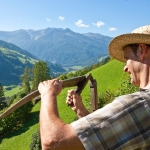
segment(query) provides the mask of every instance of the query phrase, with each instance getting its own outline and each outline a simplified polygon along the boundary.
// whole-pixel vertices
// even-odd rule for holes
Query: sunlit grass
[[[8,85],[7,88],[5,85],[4,88],[4,93],[6,97],[10,97],[14,95],[15,94],[16,94],[22,90],[21,86],[15,85],[11,85],[13,86],[8,86],[13,89],[9,90],[5,90],[6,87],[7,89]]]
[[[32,137],[32,134],[36,132],[39,127],[38,119],[39,117],[39,111],[40,103],[37,103],[33,108],[32,112],[28,119],[24,124],[19,130],[9,134],[1,139],[0,142],[1,143],[0,146],[0,150],[29,150],[29,145],[31,141]]]

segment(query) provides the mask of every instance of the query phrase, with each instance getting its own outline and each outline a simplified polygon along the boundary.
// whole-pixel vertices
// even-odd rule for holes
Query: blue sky
[[[62,29],[70,28],[73,32],[84,33],[90,32],[95,33],[99,33],[104,35],[113,37],[124,33],[128,33],[138,27],[145,25],[150,24],[150,0],[0,0],[0,31],[12,31],[22,29],[26,29],[26,30],[30,29],[37,30],[48,28],[48,27],[53,28],[64,28]]]

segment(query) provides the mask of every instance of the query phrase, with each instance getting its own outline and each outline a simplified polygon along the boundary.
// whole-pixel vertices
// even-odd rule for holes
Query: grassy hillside
[[[9,86],[3,86],[4,88],[5,97],[9,97],[14,96],[12,95],[19,93],[17,92],[21,91],[21,86],[16,85],[13,85]],[[10,89],[12,90],[7,90]]]
[[[12,84],[19,83],[20,81],[19,77],[24,71],[24,69],[27,65],[30,68],[32,68],[35,62],[39,61],[33,57],[29,57],[31,54],[29,56],[16,50],[10,49],[9,49],[6,47],[2,47],[2,45],[0,45],[0,73],[1,71],[0,81],[2,84],[3,85],[8,85],[12,83]],[[24,51],[21,49],[20,49],[20,50]],[[4,43],[6,43],[5,41]],[[9,46],[9,43],[8,44]]]
[[[101,67],[91,71],[91,73],[96,80],[97,81],[98,89],[99,92],[102,92],[106,90],[114,90],[114,91],[118,89],[119,86],[120,88],[120,82],[122,79],[124,74],[123,71],[124,64],[119,62],[120,61],[114,60],[110,62],[105,65],[101,66]]]
[[[6,136],[1,140],[0,141],[0,149],[5,150],[29,150],[29,145],[31,140],[32,134],[36,132],[36,130],[39,128],[38,119],[40,105],[40,101],[33,109],[31,114],[24,126],[17,131]],[[92,74],[93,78],[97,80],[98,93],[103,92],[106,90],[116,90],[120,87],[120,83],[122,79],[123,71],[123,64],[115,60],[114,60],[90,72]],[[65,103],[66,95],[68,89],[63,89],[63,90],[59,96],[58,99],[58,104],[60,116],[66,123],[69,123],[73,121],[75,117],[75,114],[71,111],[69,107],[67,107]],[[88,85],[87,85],[83,91],[82,94],[84,103],[86,104],[86,98],[89,98],[90,92],[89,93],[90,89]]]

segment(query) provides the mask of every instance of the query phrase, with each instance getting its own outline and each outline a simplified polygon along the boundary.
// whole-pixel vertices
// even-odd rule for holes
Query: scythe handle
[[[81,76],[65,80],[63,80],[62,84],[62,88],[77,86],[76,93],[79,94],[81,93],[88,81],[91,76],[90,74],[87,76]],[[26,103],[30,101],[34,98],[40,95],[39,91],[37,90],[34,91],[24,97],[12,106],[7,109],[6,111],[1,114],[0,115],[0,119],[8,115],[14,111],[18,108],[25,104]]]

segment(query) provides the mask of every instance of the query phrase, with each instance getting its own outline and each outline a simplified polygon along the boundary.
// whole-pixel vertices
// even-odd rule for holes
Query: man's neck
[[[140,74],[140,88],[145,88],[149,83],[150,85],[150,66],[147,64],[143,64],[142,67]]]

